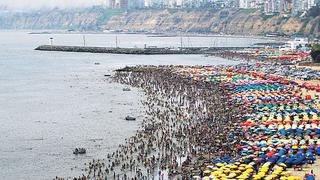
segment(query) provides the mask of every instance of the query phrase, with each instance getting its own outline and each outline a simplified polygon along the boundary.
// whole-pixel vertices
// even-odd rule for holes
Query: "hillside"
[[[20,12],[6,12],[0,13],[0,29],[65,29],[88,30],[100,30],[101,25],[108,21],[109,18],[113,16],[118,15],[124,11],[120,10],[110,10],[106,11],[104,8],[98,7],[91,7],[93,8],[79,9],[55,9],[47,11],[40,11],[24,13]]]
[[[150,32],[175,32],[212,33],[220,33],[240,35],[261,35],[270,32],[279,32],[287,34],[299,33],[309,35],[320,36],[320,16],[304,18],[293,17],[285,18],[278,16],[267,16],[261,15],[258,11],[250,10],[222,10],[218,11],[212,10],[138,10],[130,12],[124,12],[121,10],[107,10],[99,7],[76,10],[62,10],[56,9],[48,11],[35,12],[31,13],[0,13],[0,29],[63,29],[92,30],[101,31],[106,29],[113,30],[147,31]]]
[[[104,28],[109,29],[128,29],[136,31],[147,30],[145,31],[168,32],[174,32],[178,31],[189,32],[219,33],[243,35],[258,35],[270,32],[281,32],[287,34],[301,33],[306,35],[313,34],[319,37],[320,33],[320,16],[313,18],[304,18],[304,19],[295,17],[287,18],[283,18],[279,16],[263,16],[257,11],[234,10],[210,11],[178,11],[162,10],[160,11],[150,10],[141,12],[142,11],[133,12],[113,17],[108,21]]]

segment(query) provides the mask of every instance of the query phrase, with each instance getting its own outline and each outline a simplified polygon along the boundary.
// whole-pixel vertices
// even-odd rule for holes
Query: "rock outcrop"
[[[293,17],[285,18],[281,16],[265,16],[257,11],[231,10],[222,10],[218,11],[208,10],[201,11],[199,10],[191,11],[181,10],[172,12],[169,10],[147,10],[143,11],[136,11],[112,17],[103,28],[108,29],[118,29],[136,31],[168,32],[175,32],[179,31],[188,32],[217,33],[244,35],[260,35],[272,32],[278,32],[286,34],[290,34],[299,33],[307,35],[312,34],[316,36],[320,36],[320,26],[319,28],[320,17],[310,18],[303,18]]]
[[[58,9],[48,10],[29,12],[0,12],[0,29],[64,29],[87,30],[101,30],[101,25],[106,23],[111,16],[117,15],[123,12],[123,10],[107,10],[103,8],[98,6],[98,7],[87,8],[83,9]]]
[[[291,34],[298,33],[307,35],[320,36],[320,16],[300,18],[298,17],[290,17],[286,18],[280,15],[276,16],[266,16],[262,14],[257,10],[238,10],[234,9],[216,10],[172,10],[168,9],[164,10],[138,10],[126,12],[119,10],[109,10],[99,7],[94,8],[74,10],[55,10],[27,13],[0,13],[0,29],[63,29],[90,30],[101,31],[106,29],[113,30],[128,30],[138,32],[171,32],[175,33],[179,32],[200,33],[218,33],[238,35],[262,35],[266,33],[277,32],[290,35]]]
[[[97,29],[98,25],[97,21],[100,15],[94,12],[85,14],[79,13],[75,13],[59,12],[51,11],[44,13],[36,14],[22,13],[14,14],[8,13],[4,15],[0,16],[0,28],[3,29],[85,29],[83,30],[90,29]]]

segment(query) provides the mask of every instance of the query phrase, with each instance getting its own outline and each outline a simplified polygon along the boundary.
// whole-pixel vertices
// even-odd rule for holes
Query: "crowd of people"
[[[249,64],[242,64],[233,66],[137,66],[120,70],[113,77],[114,81],[144,90],[146,97],[142,102],[146,109],[146,115],[136,135],[126,140],[125,144],[119,146],[118,150],[107,155],[105,159],[95,159],[87,164],[82,176],[73,178],[82,180],[91,179],[143,180],[152,179],[162,180],[171,179],[180,179],[184,180],[195,179],[279,179],[283,180],[290,179],[294,180],[300,178],[289,174],[287,168],[293,167],[298,168],[306,164],[313,164],[320,152],[320,130],[319,115],[320,101],[318,96],[309,92],[313,90],[300,83],[282,76],[273,75],[262,68],[255,68]],[[310,172],[306,176],[308,180],[314,178],[314,174]]]
[[[226,92],[226,88],[214,83],[205,83],[186,78],[172,70],[176,69],[170,66],[158,67],[147,66],[133,68],[128,72],[119,72],[113,77],[115,81],[143,89],[147,97],[142,103],[146,108],[146,117],[136,135],[126,140],[125,145],[120,145],[117,151],[106,156],[105,160],[93,160],[87,164],[82,177],[76,177],[75,179],[173,179],[188,179],[192,178],[192,170],[202,172],[204,162],[210,162],[213,157],[224,156],[233,156],[236,152],[234,148],[242,135],[241,132],[234,130],[241,124],[241,119],[237,118],[239,109],[234,106],[229,106],[227,100],[222,96]],[[193,165],[196,160],[197,166]]]
[[[311,69],[312,68],[300,67],[296,66],[282,65],[278,63],[272,63],[268,62],[270,63],[260,63],[244,64],[240,64],[235,68],[247,71],[256,72],[262,72],[266,74],[270,74],[285,77],[288,79],[292,79],[311,80],[319,80],[320,78],[320,71]]]
[[[280,81],[284,78],[278,78],[278,81],[274,80],[267,76],[254,72],[241,69],[244,65],[222,68],[212,67],[203,67],[187,69],[182,70],[185,76],[204,81],[211,82],[219,82],[230,91],[225,96],[232,105],[241,105],[243,112],[244,122],[240,124],[241,131],[244,135],[236,147],[237,151],[236,156],[226,156],[217,158],[207,165],[206,169],[200,174],[194,176],[195,180],[201,177],[205,179],[217,178],[228,179],[238,178],[243,179],[299,179],[299,177],[290,176],[285,170],[289,167],[298,167],[305,164],[311,164],[316,160],[316,156],[320,154],[319,125],[318,111],[320,104],[318,96],[304,95],[302,84],[292,81]]]
[[[222,50],[214,52],[212,55],[232,60],[238,60],[250,62],[250,61],[259,62],[257,61],[264,62],[275,62],[288,65],[293,65],[302,62],[306,62],[311,60],[311,57],[309,53],[299,52],[287,51],[277,50],[268,48],[264,49],[258,48],[257,49],[253,49],[233,50]]]

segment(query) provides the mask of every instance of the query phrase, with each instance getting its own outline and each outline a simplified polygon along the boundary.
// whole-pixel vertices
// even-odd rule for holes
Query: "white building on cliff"
[[[244,9],[256,9],[260,8],[263,3],[261,0],[239,0],[239,8]]]

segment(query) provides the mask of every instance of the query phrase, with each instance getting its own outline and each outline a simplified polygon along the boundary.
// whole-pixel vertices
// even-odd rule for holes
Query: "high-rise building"
[[[245,9],[249,7],[248,2],[248,0],[239,0],[239,8]]]
[[[182,7],[183,5],[183,0],[176,0],[177,6],[178,7]]]
[[[167,3],[167,1],[163,0],[144,0],[144,5],[145,7],[149,7],[150,9],[150,7],[155,8],[162,8],[166,7]]]
[[[284,1],[286,0],[265,0],[264,5],[264,13],[267,14],[271,14],[278,13],[282,12],[282,11],[286,6],[285,7],[285,3]]]
[[[144,0],[144,7],[148,7],[147,8],[151,7],[151,0]]]
[[[166,6],[169,8],[176,8],[177,6],[177,0],[168,0],[164,3],[168,4]]]
[[[316,1],[314,0],[308,0],[308,2],[307,0],[308,4],[307,8],[309,9],[315,6],[316,6]]]
[[[260,0],[239,0],[239,8],[244,9],[257,9],[261,7],[262,3]]]
[[[119,8],[124,9],[128,9],[128,0],[120,0],[119,3]]]
[[[293,0],[292,5],[292,12],[293,14],[297,14],[297,13],[306,11],[313,7],[317,5],[317,4],[316,0]]]
[[[143,0],[128,0],[128,7],[126,8],[131,9],[140,9],[145,7],[145,1]]]
[[[106,7],[109,8],[115,8],[115,0],[106,0],[105,3]]]
[[[120,3],[121,5],[121,0],[106,0],[106,7],[109,8],[115,9],[120,8],[121,8]]]

